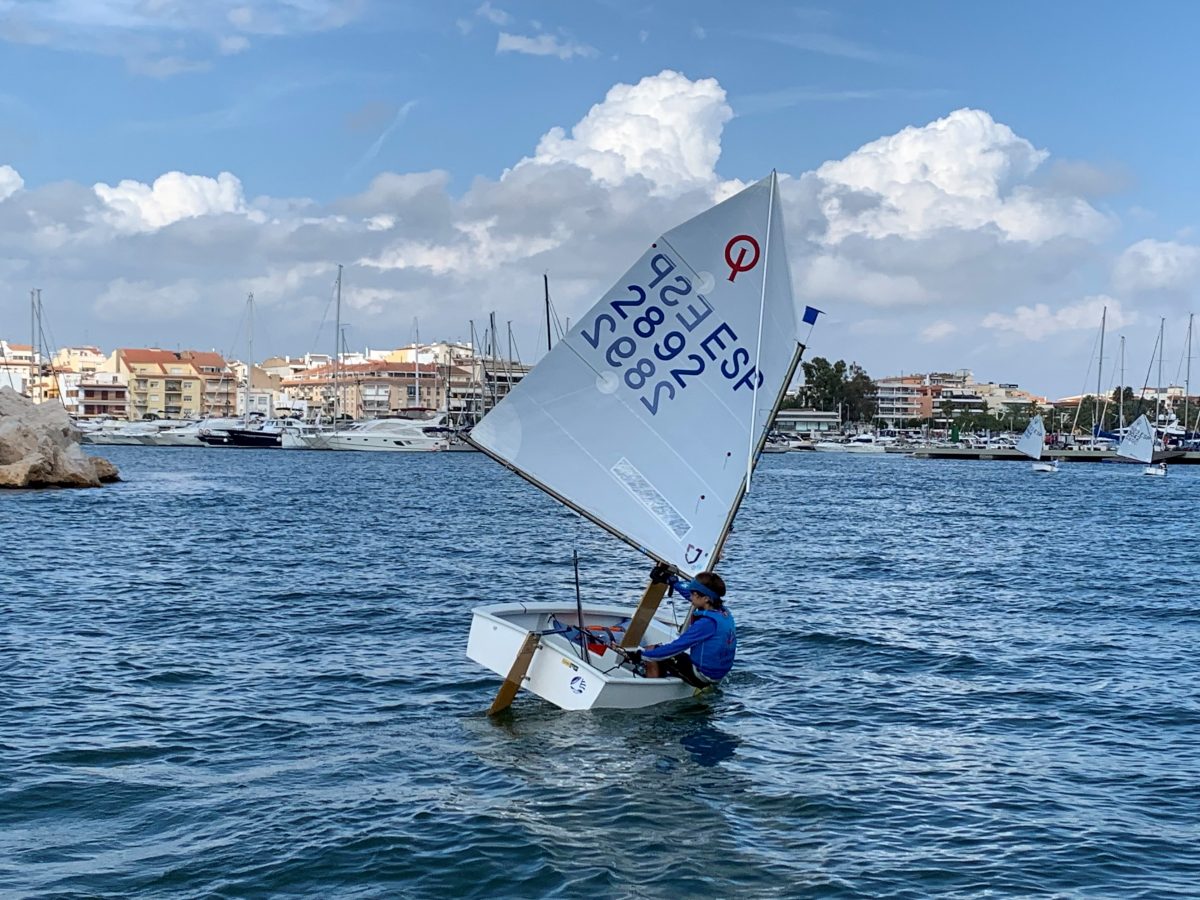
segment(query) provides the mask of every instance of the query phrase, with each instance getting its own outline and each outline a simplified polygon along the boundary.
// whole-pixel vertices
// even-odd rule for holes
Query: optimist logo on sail
[[[752,235],[742,234],[734,237],[726,244],[724,252],[725,260],[730,269],[729,281],[734,282],[737,274],[751,270],[756,266],[761,254],[759,243]],[[750,260],[746,262],[748,248],[753,254]],[[735,248],[738,250],[736,260],[733,255]]]

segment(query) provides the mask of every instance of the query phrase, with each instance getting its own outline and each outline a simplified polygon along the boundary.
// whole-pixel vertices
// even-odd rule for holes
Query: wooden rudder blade
[[[519,650],[514,662],[488,711],[488,715],[493,715],[500,712],[509,707],[520,689],[533,657],[540,643],[541,637],[537,632],[530,632],[525,639]]]

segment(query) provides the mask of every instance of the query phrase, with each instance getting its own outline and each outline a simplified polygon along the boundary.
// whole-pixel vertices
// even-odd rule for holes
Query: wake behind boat
[[[660,237],[602,299],[472,431],[469,442],[549,495],[675,573],[688,577],[715,569],[779,405],[803,351],[798,331],[816,321],[818,309],[795,309],[775,173]],[[591,604],[494,603],[474,609],[468,657],[506,678],[490,712],[504,710],[522,687],[567,710],[601,706],[633,708],[691,695],[696,689],[677,678],[643,678],[610,644],[629,650],[675,637],[675,627],[656,615],[668,582],[655,577],[635,609]],[[602,629],[612,639],[593,656],[586,640],[572,641],[570,628],[585,636]]]

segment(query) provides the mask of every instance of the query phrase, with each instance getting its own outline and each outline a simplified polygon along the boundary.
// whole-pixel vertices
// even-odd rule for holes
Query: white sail
[[[1130,426],[1116,451],[1118,455],[1145,463],[1150,463],[1153,457],[1154,441],[1154,431],[1144,413]]]
[[[1045,441],[1045,431],[1041,415],[1035,415],[1032,419],[1016,445],[1017,450],[1035,460],[1040,459]]]
[[[747,477],[747,458],[767,430],[775,402],[795,367],[800,319],[794,304],[775,175],[771,176],[661,236],[564,338],[471,432],[472,442],[638,548],[689,575],[710,567]]]

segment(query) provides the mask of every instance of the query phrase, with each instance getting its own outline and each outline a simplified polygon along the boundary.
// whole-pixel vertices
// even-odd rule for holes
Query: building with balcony
[[[128,391],[124,375],[108,372],[97,372],[80,380],[78,387],[79,392],[77,418],[111,417],[121,419],[128,418]]]
[[[225,361],[218,353],[192,350],[170,351],[155,348],[145,349],[123,348],[114,351],[105,363],[104,371],[125,376],[128,389],[128,418],[133,419],[152,417],[181,418],[232,415],[235,409],[235,377]]]
[[[874,392],[871,397],[876,405],[876,419],[885,423],[887,428],[892,429],[902,427],[906,422],[927,419],[932,413],[931,392],[924,375],[902,375],[880,379],[874,382]]]

